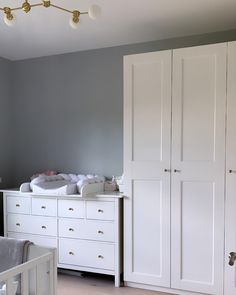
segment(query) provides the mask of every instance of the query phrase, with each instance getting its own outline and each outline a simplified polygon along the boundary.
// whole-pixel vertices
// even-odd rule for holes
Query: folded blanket
[[[0,237],[0,272],[2,272],[21,264],[27,261],[29,245],[33,243],[26,240],[19,240],[10,238]],[[18,276],[15,280],[19,281],[17,294],[20,294],[20,277]],[[0,287],[2,286],[4,282],[0,282]]]

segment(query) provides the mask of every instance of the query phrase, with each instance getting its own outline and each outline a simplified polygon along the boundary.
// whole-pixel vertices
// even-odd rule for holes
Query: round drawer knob
[[[46,226],[41,226],[42,229],[46,229]]]
[[[74,209],[72,208],[67,209],[70,211],[74,211]]]
[[[73,232],[75,230],[73,228],[69,228],[69,231]]]
[[[105,258],[101,255],[98,255],[99,260],[100,259],[104,259]]]
[[[16,226],[20,226],[20,223],[16,223]]]
[[[98,234],[103,234],[104,232],[100,230],[98,230]]]
[[[103,213],[103,210],[102,209],[98,209],[99,214],[100,213]]]
[[[41,209],[46,209],[46,206],[41,206]]]
[[[20,204],[16,204],[16,207],[20,207]]]
[[[71,251],[70,250],[69,255],[73,255],[75,254]]]

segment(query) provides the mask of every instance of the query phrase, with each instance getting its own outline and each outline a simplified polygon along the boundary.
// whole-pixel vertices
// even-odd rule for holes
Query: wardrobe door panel
[[[225,155],[225,119],[226,97],[226,54],[227,44],[220,44],[173,50],[173,82],[172,137],[172,180],[171,184],[172,216],[171,274],[172,280],[171,284],[173,288],[199,292],[209,294],[223,294],[223,259],[222,255],[224,248],[224,177]]]
[[[162,263],[160,259],[162,252],[160,241],[162,239],[161,232],[162,222],[161,218],[162,214],[162,206],[161,208],[162,201],[161,182],[156,180],[135,180],[133,183],[133,258],[133,271],[136,273],[143,273],[155,276],[157,274],[161,274]],[[147,246],[146,241],[152,241]],[[144,246],[146,250],[144,253]],[[146,201],[148,196],[148,202]]]
[[[185,280],[192,281],[196,280],[197,277],[199,281],[207,283],[212,280],[213,264],[213,260],[214,258],[212,254],[213,243],[212,234],[214,231],[214,227],[212,221],[214,217],[214,212],[213,212],[215,196],[214,195],[214,185],[210,182],[197,182],[183,181],[181,189],[181,205],[180,209],[182,213],[181,222],[182,235],[181,239],[182,245],[182,276]],[[197,253],[192,252],[197,248]]]
[[[180,102],[180,111],[182,114],[181,122],[178,122],[182,125],[181,136],[178,140],[182,140],[179,147],[181,155],[180,157],[183,162],[211,162],[214,158],[214,142],[215,136],[214,132],[215,122],[215,86],[214,82],[215,62],[215,55],[209,56],[196,56],[182,59],[182,80],[183,84],[182,89],[183,93]]]
[[[160,52],[128,56],[124,60],[124,162],[125,184],[125,247],[124,256],[125,268],[124,275],[125,281],[162,286],[170,286],[170,166],[170,140],[171,118],[171,51]]]
[[[227,105],[227,129],[226,152],[226,218],[225,231],[226,229],[225,273],[225,294],[227,295],[236,294],[236,268],[235,264],[230,267],[228,257],[231,252],[236,252],[236,114],[236,47],[236,42],[229,42],[228,45],[228,70]]]

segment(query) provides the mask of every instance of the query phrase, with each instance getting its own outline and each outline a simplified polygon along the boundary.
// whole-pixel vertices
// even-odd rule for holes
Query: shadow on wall
[[[0,193],[0,235],[3,236],[4,232],[3,227],[4,229],[3,218],[3,195],[4,194]]]

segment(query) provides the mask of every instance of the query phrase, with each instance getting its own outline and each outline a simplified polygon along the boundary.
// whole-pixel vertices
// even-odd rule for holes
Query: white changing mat
[[[34,193],[43,194],[48,193],[46,194],[61,195],[75,194],[78,192],[76,183],[72,183],[68,181],[64,180],[59,180],[55,181],[41,182],[37,184],[34,184],[31,186]]]
[[[29,183],[23,183],[20,187],[20,191],[23,192],[32,191],[33,193],[40,194],[64,195],[77,194],[77,193],[81,194],[83,190],[84,191],[90,191],[89,189],[85,190],[86,187],[91,186],[92,192],[99,192],[102,190],[105,179],[105,177],[96,175],[85,175],[67,174],[61,173],[61,174],[50,176],[40,175],[34,179]]]

